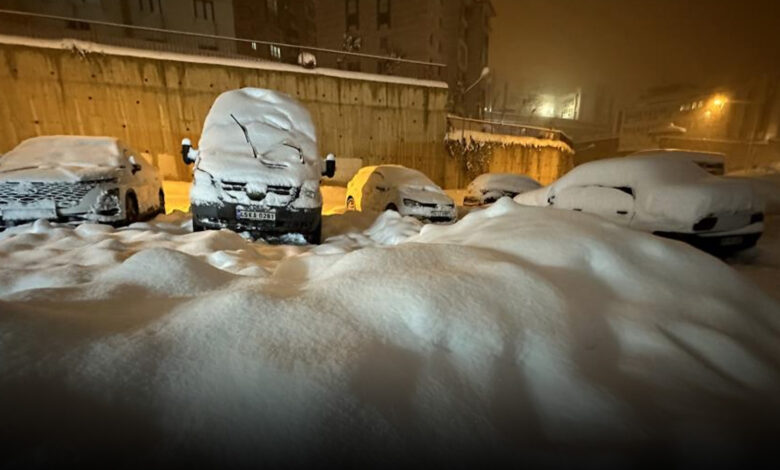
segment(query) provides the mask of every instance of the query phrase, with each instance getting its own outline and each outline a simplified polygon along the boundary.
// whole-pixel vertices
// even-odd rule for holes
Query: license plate
[[[238,219],[252,220],[257,221],[275,221],[275,212],[251,210],[237,209],[236,211],[236,215]]]
[[[725,237],[720,240],[720,245],[723,246],[729,246],[738,245],[742,243],[743,241],[743,237],[739,236],[735,236],[733,237]]]
[[[449,213],[445,211],[432,211],[432,217],[448,217],[449,215]]]

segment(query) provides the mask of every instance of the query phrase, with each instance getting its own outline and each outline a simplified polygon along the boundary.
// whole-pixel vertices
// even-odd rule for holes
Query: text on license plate
[[[275,221],[276,212],[236,209],[236,215],[238,219],[254,220],[259,221]]]
[[[720,240],[720,245],[723,246],[730,246],[742,244],[743,238],[739,236],[735,236],[733,237],[725,237]]]

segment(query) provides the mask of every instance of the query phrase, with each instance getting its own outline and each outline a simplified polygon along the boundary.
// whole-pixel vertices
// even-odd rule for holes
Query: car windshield
[[[27,140],[0,158],[0,171],[10,171],[27,168],[82,167],[114,167],[122,165],[116,142],[108,138],[68,137],[40,137]]]

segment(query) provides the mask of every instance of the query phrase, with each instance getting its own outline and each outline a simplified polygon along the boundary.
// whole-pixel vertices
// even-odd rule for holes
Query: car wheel
[[[387,212],[388,210],[391,211],[398,212],[398,208],[397,207],[394,203],[389,203],[385,209]]]
[[[351,196],[347,198],[346,205],[346,209],[349,211],[355,211],[356,209],[356,205],[354,200]]]
[[[164,193],[162,189],[160,189],[159,194],[159,208],[158,210],[159,214],[164,214],[166,213],[165,202],[165,197]]]
[[[134,193],[127,193],[125,197],[125,221],[128,225],[133,223],[139,220],[139,212],[138,203],[136,197]]]
[[[317,225],[313,231],[306,235],[304,237],[308,243],[313,245],[320,244],[321,238],[322,222],[320,221]]]

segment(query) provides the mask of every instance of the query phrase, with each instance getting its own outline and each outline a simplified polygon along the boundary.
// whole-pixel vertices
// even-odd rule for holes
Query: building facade
[[[451,109],[457,113],[472,116],[482,116],[486,100],[485,79],[467,92],[468,87],[480,78],[483,68],[487,66],[491,19],[496,13],[488,0],[317,0],[316,5],[317,43],[320,47],[446,64],[446,67],[426,67],[387,61],[368,60],[350,57],[325,57],[323,63],[337,68],[383,74],[401,74],[446,81],[450,87]]]
[[[233,0],[233,4],[235,31],[237,37],[242,38],[276,42],[287,44],[313,46],[317,46],[316,4],[316,0]],[[297,61],[298,49],[284,48],[274,45],[263,45],[248,43],[242,43],[237,46],[240,53],[269,59],[292,63]]]
[[[235,37],[233,5],[232,0],[0,0],[0,8],[26,12],[161,29],[231,37]],[[236,49],[235,42],[185,36],[155,31],[142,31],[126,28],[91,24],[85,21],[70,21],[27,17],[12,15],[0,15],[0,26],[5,33],[48,38],[66,37],[133,47],[143,47],[175,51],[213,51],[232,52]]]

